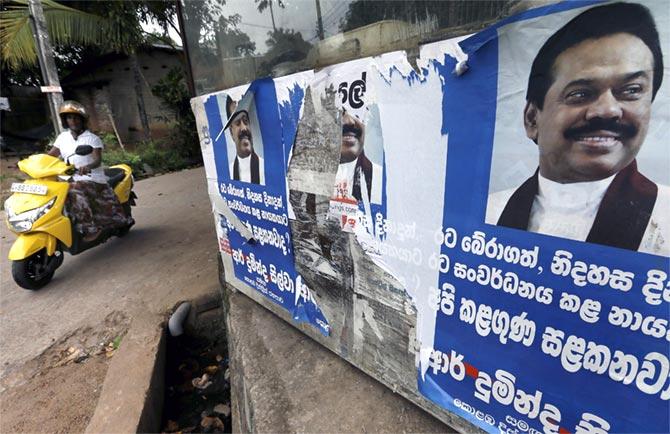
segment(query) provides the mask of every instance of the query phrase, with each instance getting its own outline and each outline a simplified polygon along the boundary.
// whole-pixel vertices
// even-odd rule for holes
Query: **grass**
[[[138,143],[134,148],[125,150],[113,145],[107,147],[103,152],[103,166],[112,166],[118,164],[126,164],[131,167],[136,177],[146,173],[147,165],[156,173],[169,172],[179,170],[189,166],[190,162],[180,154],[179,150],[170,147],[164,146],[152,141]]]
[[[119,348],[123,337],[124,336],[120,335],[116,337],[112,342],[113,349],[115,350]]]

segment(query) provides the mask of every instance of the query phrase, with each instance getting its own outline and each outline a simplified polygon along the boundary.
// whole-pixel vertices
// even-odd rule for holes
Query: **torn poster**
[[[204,103],[209,135],[212,142],[217,177],[218,193],[224,200],[219,203],[217,231],[221,234],[220,246],[222,253],[232,256],[235,276],[290,312],[295,321],[312,323],[324,336],[330,333],[328,322],[319,308],[312,292],[295,269],[289,220],[288,195],[286,185],[286,162],[291,149],[285,150],[279,106],[273,80],[257,80],[245,89],[243,95],[239,96],[241,89],[228,93],[219,93],[208,98]],[[289,101],[283,103],[293,105],[284,115],[289,117],[287,122],[299,115],[300,98],[289,91]],[[300,88],[296,80],[284,80],[284,86]]]
[[[670,122],[670,88],[663,80],[663,53],[670,53],[670,11],[661,3],[566,2],[529,10],[471,36],[427,44],[413,68],[403,52],[393,52],[224,91],[207,97],[198,120],[212,201],[221,221],[218,230],[222,250],[232,258],[236,277],[329,334],[325,344],[356,365],[403,389],[407,395],[419,394],[487,432],[670,432],[670,317],[670,160],[666,137]],[[298,306],[280,286],[283,281],[310,288]],[[262,270],[271,265],[286,272],[286,279],[264,278]],[[239,114],[225,131],[223,127],[235,112]]]

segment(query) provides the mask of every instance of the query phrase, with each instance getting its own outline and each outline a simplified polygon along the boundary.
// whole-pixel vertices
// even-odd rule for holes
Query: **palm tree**
[[[257,4],[258,11],[262,13],[265,9],[269,7],[270,12],[271,16],[273,31],[276,32],[277,28],[275,22],[274,14],[272,5],[274,1],[276,1],[279,7],[283,8],[285,6],[283,0],[255,0]]]
[[[110,47],[127,53],[134,73],[138,109],[144,132],[145,139],[150,139],[150,133],[141,84],[141,73],[136,54],[136,48],[141,42],[141,37],[131,30],[132,25],[124,25],[119,19],[114,20],[66,6],[53,0],[41,0],[49,35],[55,44],[62,45],[76,44],[81,45],[93,45]],[[13,0],[8,4],[3,5],[0,14],[0,38],[2,62],[14,70],[37,65],[38,59],[33,34],[29,9],[29,0]],[[121,19],[132,20],[135,28],[139,27],[139,20],[136,15],[132,16],[126,10],[126,14]]]
[[[48,33],[55,44],[62,45],[72,44],[87,45],[101,45],[114,38],[115,30],[105,18],[68,7],[52,0],[42,0],[43,9],[47,22]],[[27,0],[14,0],[8,4],[5,4],[0,12],[0,41],[2,62],[8,65],[11,69],[18,70],[25,67],[33,67],[37,65],[38,59],[31,24],[31,19]]]

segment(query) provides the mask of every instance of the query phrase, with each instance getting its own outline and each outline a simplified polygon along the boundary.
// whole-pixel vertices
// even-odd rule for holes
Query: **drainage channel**
[[[208,300],[193,302],[183,326],[183,333],[177,337],[168,333],[165,373],[165,396],[161,429],[165,433],[181,432],[228,433],[232,432],[228,359],[224,317],[220,302],[215,296]],[[186,306],[177,309],[186,310]],[[177,335],[181,327],[177,326]]]

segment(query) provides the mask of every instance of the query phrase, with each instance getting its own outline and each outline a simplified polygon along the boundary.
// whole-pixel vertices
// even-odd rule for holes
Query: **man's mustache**
[[[599,131],[607,131],[615,133],[622,138],[631,138],[638,134],[638,128],[633,125],[622,123],[616,120],[599,118],[594,118],[583,125],[569,128],[565,130],[564,137],[568,139],[575,139],[582,136],[590,135]]]
[[[242,140],[243,138],[247,138],[250,142],[252,139],[252,137],[250,132],[248,131],[241,131],[238,135],[238,140]]]
[[[354,125],[348,124],[344,124],[342,128],[342,134],[344,135],[349,133],[353,133],[356,137],[358,139],[360,139],[362,135],[362,129],[359,128]]]

